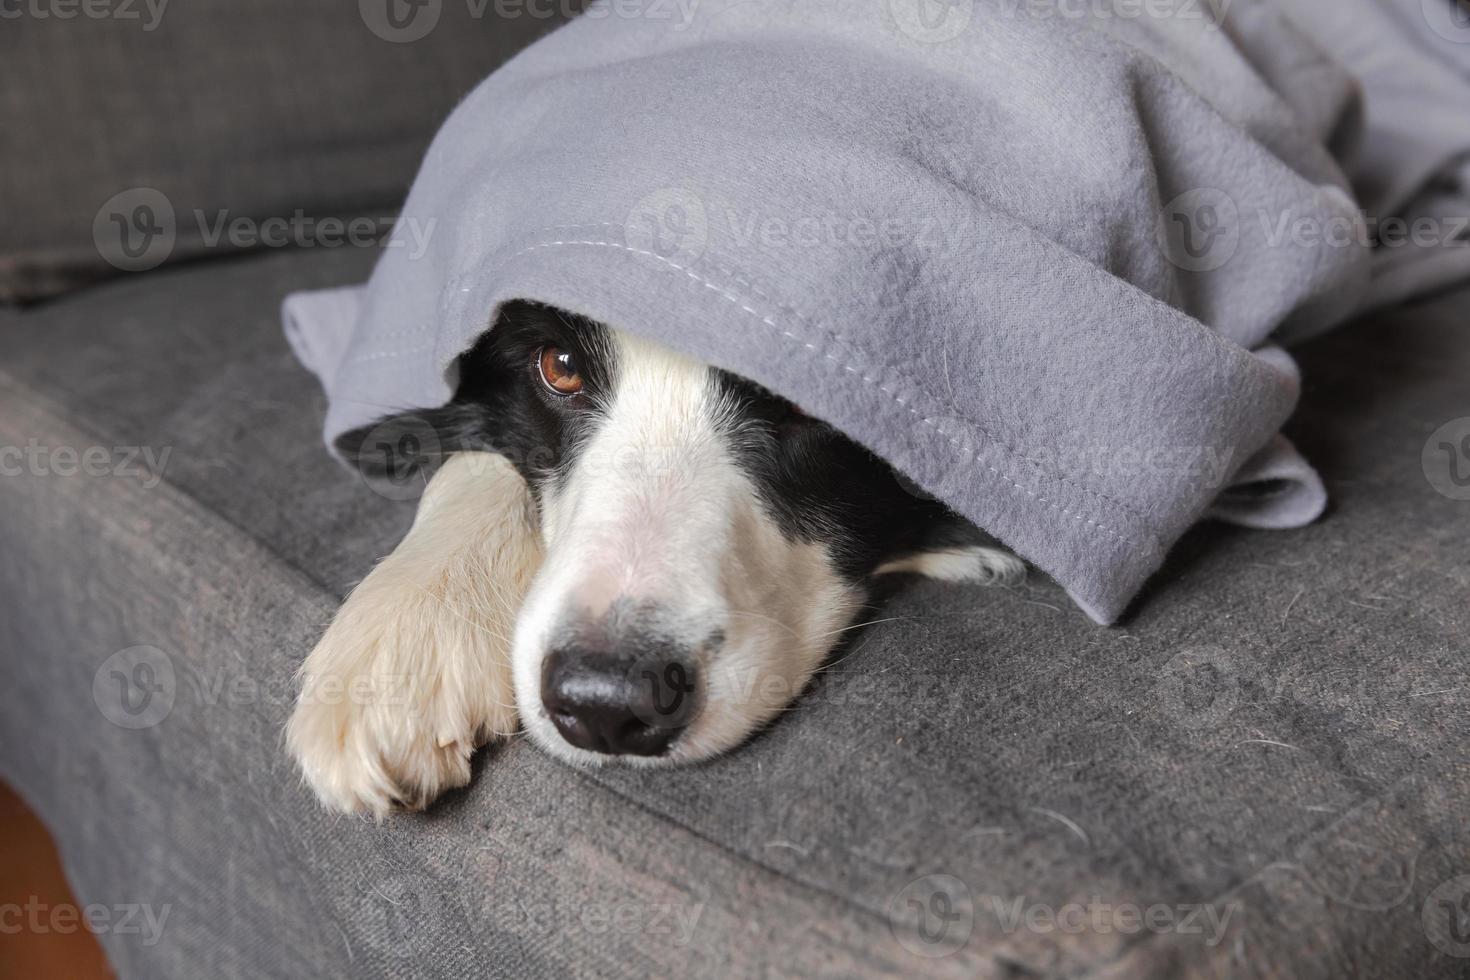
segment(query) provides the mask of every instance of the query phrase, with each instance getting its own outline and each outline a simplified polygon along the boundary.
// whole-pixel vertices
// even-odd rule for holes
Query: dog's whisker
[[[820,638],[824,638],[869,626],[885,623],[913,620],[915,617],[897,616],[865,621],[816,635]]]
[[[836,660],[822,666],[813,672],[815,674],[824,673],[834,669],[864,650],[868,643],[864,642],[841,657]]]

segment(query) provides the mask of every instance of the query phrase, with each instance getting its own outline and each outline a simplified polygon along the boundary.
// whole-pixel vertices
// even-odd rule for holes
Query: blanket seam
[[[435,345],[429,344],[410,348],[390,351],[383,351],[361,355],[344,362],[343,366],[367,363],[374,361],[405,356],[435,349]]]
[[[1147,517],[1126,502],[1057,474],[1047,473],[1043,464],[1015,448],[979,423],[966,419],[967,424],[972,425],[996,447],[1015,459],[1038,469],[1051,479],[1120,509],[1147,529],[1150,523]],[[866,356],[860,345],[828,325],[807,316],[792,306],[770,296],[747,278],[711,262],[705,262],[717,272],[748,290],[761,299],[797,319],[805,326],[829,341],[849,348],[855,353]],[[583,232],[595,230],[603,232],[621,227],[610,223],[550,226],[545,232]],[[651,256],[689,275],[689,270],[655,253],[650,253],[616,242],[580,241],[567,244],[601,244]],[[703,255],[724,255],[719,251],[706,244],[702,248]],[[902,378],[908,386],[916,389],[920,387],[907,378]],[[806,343],[784,331],[788,336],[800,343]],[[528,249],[523,249],[510,257],[524,254]],[[725,254],[724,259],[728,262],[733,258]]]
[[[911,405],[900,395],[871,376],[840,360],[829,351],[823,351],[787,330],[722,287],[702,277],[693,271],[653,252],[614,242],[585,240],[560,240],[538,243],[519,250],[507,258],[512,259],[539,249],[568,246],[589,246],[611,248],[649,257],[666,264],[730,302],[780,334],[822,356],[880,391],[953,445],[961,457],[967,457],[977,465],[982,466],[1008,484],[1063,515],[1096,529],[1124,544],[1136,543],[1110,527],[1069,509],[1016,481],[995,467],[982,461],[974,450],[966,449],[960,442]],[[1082,491],[1096,496],[1125,510],[1129,509],[1123,504],[1097,492],[1078,487]],[[1145,528],[1148,544],[1156,553],[1160,545],[1151,529]],[[1018,455],[985,431],[997,448],[1013,456]]]

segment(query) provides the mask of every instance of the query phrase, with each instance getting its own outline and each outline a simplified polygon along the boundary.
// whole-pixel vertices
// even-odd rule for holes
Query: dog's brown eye
[[[554,393],[566,396],[574,395],[583,390],[583,382],[573,354],[563,349],[549,345],[542,348],[538,355],[538,369],[543,383]]]

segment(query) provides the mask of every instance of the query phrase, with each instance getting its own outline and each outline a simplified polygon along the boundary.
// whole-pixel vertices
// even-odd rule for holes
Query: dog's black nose
[[[605,653],[569,649],[554,651],[544,662],[540,696],[551,720],[568,744],[602,754],[651,756],[663,753],[691,718],[696,691],[694,666],[686,660],[664,656],[629,658]]]

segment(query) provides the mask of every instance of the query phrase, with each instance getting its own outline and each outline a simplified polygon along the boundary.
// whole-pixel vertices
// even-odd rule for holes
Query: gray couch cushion
[[[1462,432],[1435,430],[1470,413],[1463,382],[1470,365],[1460,293],[1351,328],[1301,349],[1307,393],[1291,434],[1322,466],[1336,509],[1316,526],[1275,534],[1206,527],[1191,534],[1120,629],[1094,626],[1047,580],[995,591],[913,582],[898,587],[793,712],[736,754],[696,768],[667,772],[572,771],[519,741],[480,760],[475,782],[428,812],[375,825],[325,816],[299,784],[278,743],[291,698],[290,676],[343,592],[407,525],[411,507],[375,496],[320,451],[318,388],[293,360],[275,323],[283,291],[360,280],[371,255],[317,250],[194,266],[126,280],[29,312],[0,313],[0,444],[30,452],[1,456],[0,497],[0,768],[53,826],[81,901],[170,907],[159,939],[108,932],[102,940],[122,976],[605,975],[917,973],[962,976],[1464,976],[1467,922],[1452,918],[1470,883],[1468,677],[1470,504],[1451,478]],[[121,464],[133,446],[169,451],[160,481]],[[95,465],[75,476],[68,447]]]
[[[163,261],[251,247],[254,233],[301,243],[340,238],[349,230],[332,222],[354,217],[375,219],[355,232],[362,238],[383,234],[392,209],[400,202],[432,135],[461,95],[516,51],[564,19],[574,4],[420,3],[386,0],[313,4],[290,0],[89,1],[82,3],[10,3],[0,34],[0,131],[7,139],[0,179],[0,302],[39,299],[110,273],[147,270]],[[271,217],[293,223],[262,226]]]

